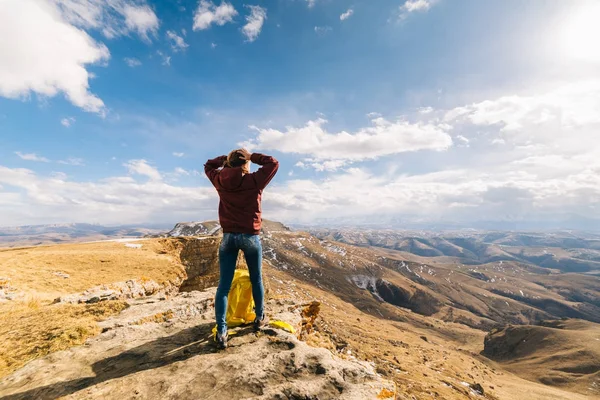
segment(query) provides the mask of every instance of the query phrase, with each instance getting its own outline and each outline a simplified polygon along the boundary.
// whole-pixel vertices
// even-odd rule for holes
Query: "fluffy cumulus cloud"
[[[125,25],[128,31],[136,32],[147,41],[149,41],[149,33],[155,34],[159,26],[159,21],[156,15],[150,7],[146,5],[140,5],[134,6],[126,3],[122,9],[122,12],[125,18]]]
[[[93,39],[86,30],[100,30],[107,38],[134,33],[146,40],[158,29],[159,21],[153,11],[144,2],[129,0],[63,0],[59,1],[23,0],[5,0],[0,3],[0,96],[15,99],[26,99],[34,93],[41,97],[52,97],[62,93],[74,105],[88,111],[103,114],[106,110],[102,100],[91,92],[89,88],[90,74],[87,69],[89,65],[106,63],[111,57],[107,47]]]
[[[247,39],[248,42],[252,42],[256,40],[260,33],[262,29],[264,22],[267,18],[267,12],[265,8],[258,6],[247,6],[250,10],[250,15],[246,16],[247,23],[242,27],[242,32]]]
[[[70,102],[86,111],[103,112],[105,103],[89,91],[89,82],[90,75],[86,69],[87,65],[104,62],[109,59],[109,51],[104,45],[95,41],[85,32],[68,23],[62,18],[59,10],[51,3],[32,0],[5,0],[0,3],[0,95],[11,99],[27,98],[32,92],[44,97],[52,97],[62,91]]]
[[[379,117],[372,120],[372,125],[353,132],[342,131],[333,133],[326,130],[325,126],[327,121],[321,118],[314,121],[310,121],[303,127],[287,127],[284,131],[268,128],[250,127],[258,133],[256,138],[241,144],[249,148],[256,148],[305,155],[312,159],[321,161],[334,160],[339,162],[335,165],[340,166],[339,161],[346,161],[350,162],[376,158],[389,155],[422,150],[433,150],[440,151],[448,149],[452,144],[452,139],[446,131],[445,126],[428,123],[411,123],[404,121],[390,121]]]
[[[349,18],[353,15],[354,11],[351,7],[350,9],[340,15],[340,20],[343,21]]]
[[[171,30],[166,31],[166,35],[174,52],[177,52],[185,50],[188,46],[184,39],[175,32]]]
[[[201,0],[198,7],[195,12],[194,16],[193,31],[209,29],[212,24],[215,24],[221,26],[225,25],[226,23],[233,22],[233,18],[238,15],[238,13],[232,4],[224,1],[217,7],[212,1],[206,0]]]

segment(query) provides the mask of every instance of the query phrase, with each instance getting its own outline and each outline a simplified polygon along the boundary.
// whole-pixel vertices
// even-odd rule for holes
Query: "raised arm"
[[[273,157],[265,155],[258,153],[252,153],[250,159],[252,162],[261,166],[258,171],[253,174],[256,183],[259,189],[264,189],[272,179],[275,175],[277,171],[279,166],[279,162]]]
[[[218,168],[222,167],[228,156],[223,155],[216,158],[207,160],[204,166],[205,173],[213,185],[215,179],[218,174]]]

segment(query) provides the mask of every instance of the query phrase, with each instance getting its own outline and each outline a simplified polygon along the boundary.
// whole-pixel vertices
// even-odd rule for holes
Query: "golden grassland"
[[[0,285],[9,287],[25,297],[18,300],[0,303],[0,339],[2,350],[0,354],[0,377],[5,376],[32,360],[50,353],[84,343],[86,339],[101,332],[97,322],[116,314],[128,306],[125,302],[113,301],[94,304],[51,304],[54,299],[62,295],[81,292],[94,286],[133,279],[153,280],[160,284],[171,282],[182,275],[183,269],[172,251],[163,247],[159,240],[144,240],[140,249],[126,247],[124,243],[106,242],[45,246],[11,249],[0,249]],[[68,278],[60,277],[57,272],[68,274]]]
[[[0,336],[2,343],[2,350],[0,354],[0,378],[7,375],[32,360],[56,351],[64,350],[76,345],[83,344],[86,339],[100,333],[98,322],[125,309],[127,304],[121,301],[111,301],[87,305],[59,304],[45,304],[38,299],[32,298],[25,301],[19,301],[0,304]]]
[[[132,279],[150,279],[162,284],[181,276],[183,270],[177,259],[161,245],[159,239],[138,242],[143,246],[139,249],[126,247],[124,243],[108,242],[46,246],[12,249],[0,249],[0,279],[8,279],[12,288],[23,293],[34,293],[37,298],[44,300],[52,300],[64,294],[77,293],[98,285]],[[70,278],[63,278],[58,273],[68,274]]]

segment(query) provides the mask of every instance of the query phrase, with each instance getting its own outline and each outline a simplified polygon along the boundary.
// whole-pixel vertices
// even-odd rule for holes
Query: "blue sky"
[[[597,137],[600,120],[600,86],[596,72],[600,59],[600,50],[594,41],[600,8],[592,1],[563,2],[412,0],[344,1],[340,0],[278,0],[246,2],[111,0],[7,0],[0,4],[0,206],[3,210],[0,225],[72,222],[112,224],[170,222],[216,218],[216,195],[201,171],[204,161],[241,145],[278,157],[282,169],[265,194],[265,217],[290,222],[343,221],[396,218],[427,222],[452,221],[469,227],[481,221],[510,221],[517,228],[533,221],[546,221],[549,227],[578,227],[572,217],[600,218]]]

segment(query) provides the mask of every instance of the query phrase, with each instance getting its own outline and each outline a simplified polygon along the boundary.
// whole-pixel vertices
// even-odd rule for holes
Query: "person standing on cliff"
[[[276,174],[279,164],[275,158],[257,153],[251,153],[245,149],[235,149],[226,156],[221,156],[207,161],[204,166],[207,176],[219,194],[219,219],[223,232],[223,237],[219,250],[220,279],[215,300],[215,310],[217,325],[216,341],[220,348],[226,348],[228,336],[227,332],[226,315],[228,297],[235,271],[238,252],[242,249],[248,267],[252,288],[256,317],[253,329],[258,330],[269,322],[264,309],[264,289],[262,277],[262,247],[259,235],[261,228],[261,199],[263,190]],[[256,172],[250,174],[250,161],[261,166]]]

